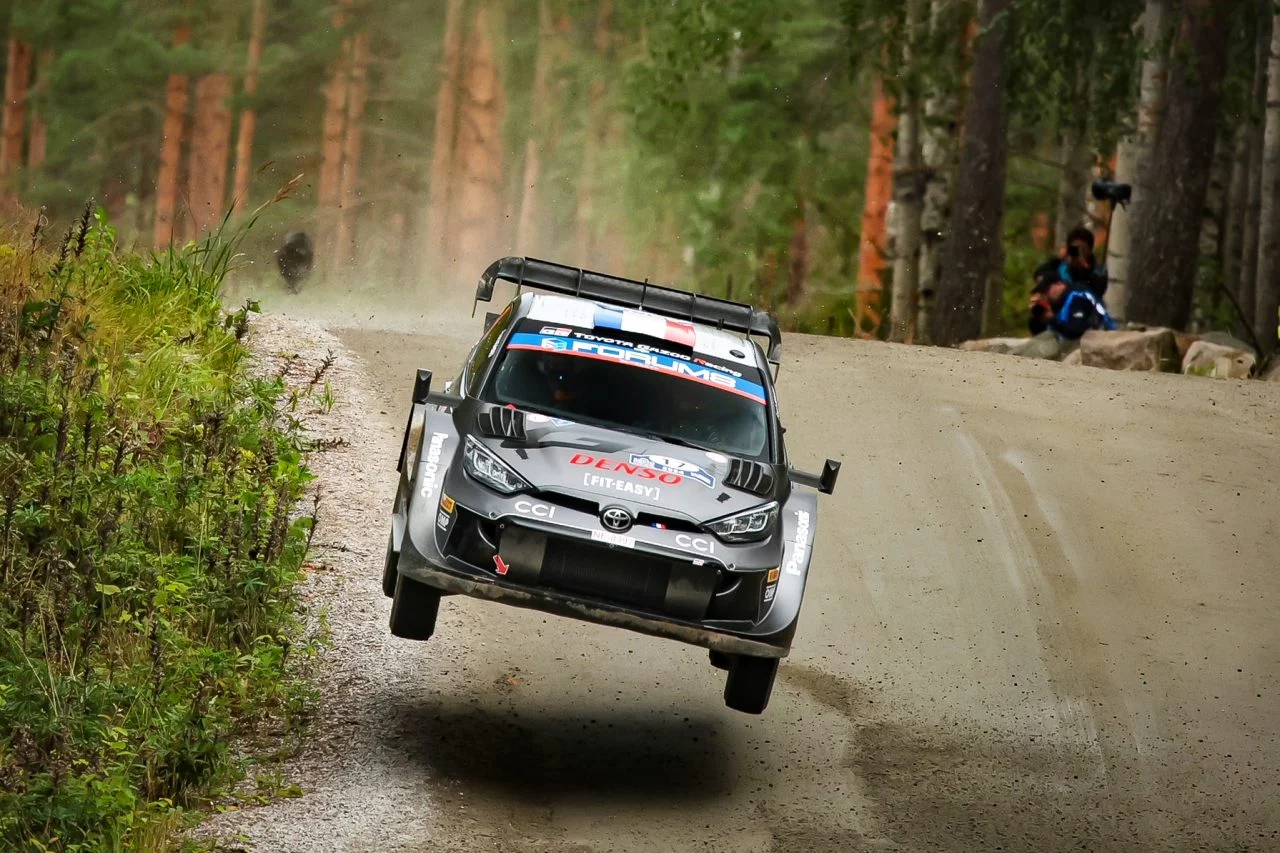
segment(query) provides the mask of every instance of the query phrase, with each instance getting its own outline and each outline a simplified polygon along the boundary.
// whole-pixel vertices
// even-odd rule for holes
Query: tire
[[[779,663],[777,658],[743,656],[733,656],[728,672],[724,694],[725,704],[731,709],[750,714],[761,714],[768,705]]]
[[[714,650],[709,650],[709,657],[711,665],[717,669],[729,671],[732,661],[732,657],[726,653]]]
[[[386,597],[394,598],[398,575],[397,566],[399,554],[394,547],[394,528],[389,535],[386,553],[382,583],[382,589]]]
[[[440,592],[402,575],[397,575],[389,623],[390,633],[394,636],[405,639],[422,641],[430,638],[434,633],[440,601]]]

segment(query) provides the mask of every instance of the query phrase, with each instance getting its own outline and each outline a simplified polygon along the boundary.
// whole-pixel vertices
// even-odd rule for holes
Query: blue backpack
[[[1101,301],[1092,292],[1082,289],[1073,289],[1066,294],[1060,307],[1055,313],[1052,322],[1053,328],[1063,337],[1070,339],[1078,339],[1086,332],[1092,329],[1116,330],[1117,326]]]

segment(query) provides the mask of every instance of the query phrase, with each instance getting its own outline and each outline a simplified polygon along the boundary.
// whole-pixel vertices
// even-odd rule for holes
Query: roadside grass
[[[0,849],[42,851],[143,851],[168,849],[193,803],[245,772],[240,746],[275,742],[306,720],[315,698],[305,673],[319,641],[304,631],[297,590],[316,519],[307,454],[316,448],[305,433],[303,399],[322,410],[334,405],[323,365],[292,389],[285,375],[257,376],[245,339],[256,305],[225,311],[217,292],[234,259],[238,238],[216,235],[201,244],[147,256],[119,252],[111,226],[89,207],[54,252],[41,249],[41,227],[0,244]]]

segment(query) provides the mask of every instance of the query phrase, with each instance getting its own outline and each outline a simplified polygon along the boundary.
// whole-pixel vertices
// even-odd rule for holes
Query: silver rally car
[[[463,594],[673,639],[710,649],[711,664],[728,671],[724,700],[733,709],[758,715],[767,707],[780,657],[787,655],[797,625],[815,535],[817,494],[833,490],[840,464],[828,459],[820,476],[790,467],[772,388],[782,340],[775,320],[750,306],[533,259],[507,257],[489,266],[478,284],[476,300],[490,302],[499,281],[515,283],[518,295],[498,314],[487,314],[485,332],[443,392],[431,392],[432,372],[418,370],[398,468],[400,474],[383,582],[392,603],[389,628],[394,636],[423,641],[433,635],[441,595]]]

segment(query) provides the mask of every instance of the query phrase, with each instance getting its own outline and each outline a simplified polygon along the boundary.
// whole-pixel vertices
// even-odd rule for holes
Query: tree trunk
[[[31,124],[27,163],[29,172],[34,172],[42,166],[47,155],[48,126],[37,106],[33,106],[31,113]],[[53,59],[53,51],[48,49],[41,52],[36,64],[36,90],[42,93],[46,89],[45,78]]]
[[[248,201],[250,180],[252,168],[252,151],[256,126],[256,114],[254,103],[258,88],[261,60],[267,20],[266,0],[253,0],[252,23],[243,86],[246,103],[240,114],[236,153],[232,204],[233,212],[238,213],[243,211]]]
[[[233,90],[231,76],[223,71],[203,76],[195,85],[195,116],[188,170],[188,189],[194,236],[198,238],[213,230],[224,216],[232,118],[228,102]]]
[[[920,248],[923,213],[923,189],[920,135],[920,92],[922,88],[916,54],[921,45],[920,30],[925,11],[925,0],[908,0],[906,11],[907,32],[904,40],[903,63],[908,79],[907,94],[899,111],[895,179],[895,207],[898,224],[891,296],[889,340],[903,343],[909,341],[916,314],[916,304],[920,275]]]
[[[456,239],[450,239],[456,251],[455,259],[468,269],[484,269],[499,250],[499,237],[503,211],[502,198],[503,172],[502,123],[504,108],[503,91],[494,49],[494,4],[487,0],[478,4],[466,46],[466,60],[462,83],[456,152],[458,181],[456,212]]]
[[[1001,236],[1007,168],[1007,142],[1005,134],[1005,43],[1008,36],[1011,0],[981,0],[971,87],[965,114],[962,149],[947,249],[933,320],[935,341],[945,346],[981,334],[983,323],[983,305],[986,293],[1002,262]]]
[[[328,265],[337,253],[333,249],[337,227],[339,197],[340,197],[349,82],[348,73],[352,50],[352,38],[346,37],[342,41],[339,53],[331,65],[325,92],[326,103],[322,121],[322,143],[317,205],[318,257],[322,267]],[[351,0],[343,0],[333,13],[334,30],[342,30],[346,26]]]
[[[165,106],[165,119],[162,133],[163,137],[156,191],[156,212],[153,235],[153,243],[156,248],[166,248],[175,241],[175,221],[178,203],[178,190],[189,93],[189,81],[187,75],[171,74],[168,79]],[[174,35],[174,46],[179,47],[189,42],[191,34],[190,25],[182,24]]]
[[[923,129],[922,160],[926,178],[921,227],[919,307],[922,313],[916,317],[912,337],[915,343],[930,343],[932,327],[931,322],[923,313],[924,307],[932,304],[939,284],[942,257],[949,225],[956,136],[960,106],[952,76],[942,72],[930,87],[931,93],[924,103],[925,124]],[[951,0],[931,0],[930,19],[930,38],[934,44],[947,35]],[[972,20],[966,22],[965,48],[968,52]],[[959,74],[958,62],[951,74]]]
[[[363,143],[363,122],[368,96],[369,47],[370,37],[368,32],[362,31],[354,36],[347,99],[347,107],[343,145],[337,230],[334,246],[335,266],[353,263],[356,256],[356,221],[360,197],[359,174]]]
[[[526,143],[516,241],[516,249],[521,254],[530,254],[537,251],[536,247],[540,245],[538,221],[538,186],[541,176],[541,140],[548,132],[548,115],[552,107],[548,84],[555,37],[549,0],[539,0],[539,38],[532,93],[532,117]]]
[[[1244,316],[1237,326],[1237,334],[1247,337],[1246,327],[1250,330],[1256,329],[1255,320],[1257,285],[1257,269],[1260,250],[1260,222],[1262,211],[1262,178],[1264,139],[1264,118],[1266,111],[1270,46],[1274,27],[1270,9],[1270,0],[1257,0],[1259,11],[1256,52],[1256,61],[1252,92],[1249,152],[1248,196],[1242,245],[1241,274],[1238,298]]]
[[[1127,317],[1128,286],[1132,236],[1146,188],[1143,184],[1145,170],[1158,130],[1164,108],[1168,53],[1164,43],[1170,21],[1168,8],[1169,0],[1147,0],[1142,20],[1144,51],[1136,133],[1122,140],[1119,148],[1117,180],[1133,184],[1133,201],[1126,207],[1115,210],[1107,250],[1107,264],[1110,282],[1106,298],[1108,309],[1117,320]]]
[[[807,202],[800,197],[797,201],[797,211],[793,222],[792,235],[788,251],[788,284],[786,294],[786,304],[790,306],[797,305],[803,297],[809,269],[809,250],[807,212]]]
[[[1067,126],[1061,130],[1061,162],[1062,170],[1059,180],[1058,203],[1055,221],[1054,246],[1065,245],[1068,232],[1086,223],[1087,195],[1090,182],[1091,159],[1086,128]]]
[[[576,254],[579,264],[585,266],[592,265],[594,257],[594,208],[597,191],[597,167],[598,151],[604,128],[604,100],[606,92],[606,84],[603,75],[597,75],[592,84],[589,98],[586,134],[579,183],[575,222]],[[594,41],[597,54],[602,67],[608,62],[611,19],[613,7],[612,0],[600,0],[597,12]]]
[[[1280,199],[1277,195],[1280,191],[1280,20],[1274,20],[1269,65],[1269,76],[1261,185],[1261,216],[1259,222],[1260,245],[1256,283],[1256,309],[1254,321],[1263,355],[1269,355],[1277,350],[1280,321]]]
[[[1241,256],[1245,229],[1245,218],[1248,199],[1249,127],[1243,124],[1236,129],[1231,147],[1231,170],[1225,206],[1222,259],[1223,281],[1228,291],[1238,299],[1242,272]]]
[[[864,205],[861,222],[858,277],[856,286],[855,335],[874,336],[882,321],[883,271],[886,265],[887,231],[887,213],[892,198],[894,158],[893,137],[896,124],[896,117],[892,100],[884,90],[880,80],[875,82]]]
[[[1173,66],[1168,83],[1166,111],[1148,169],[1148,190],[1133,242],[1132,265],[1133,279],[1128,314],[1146,324],[1184,328],[1190,318],[1199,249],[1199,232],[1221,114],[1221,84],[1225,74],[1230,21],[1233,4],[1211,0],[1186,0],[1173,50],[1186,58]]]
[[[4,184],[1,192],[6,206],[17,205],[17,195],[12,183],[13,175],[22,167],[28,94],[31,80],[32,48],[14,36],[9,39],[5,88],[5,102],[2,122],[0,126],[0,179]]]
[[[462,49],[464,0],[448,0],[445,13],[442,62],[436,104],[436,116],[425,231],[426,256],[429,268],[438,269],[446,262],[446,249],[451,228],[451,212],[453,200],[452,184],[455,167],[455,149]]]

